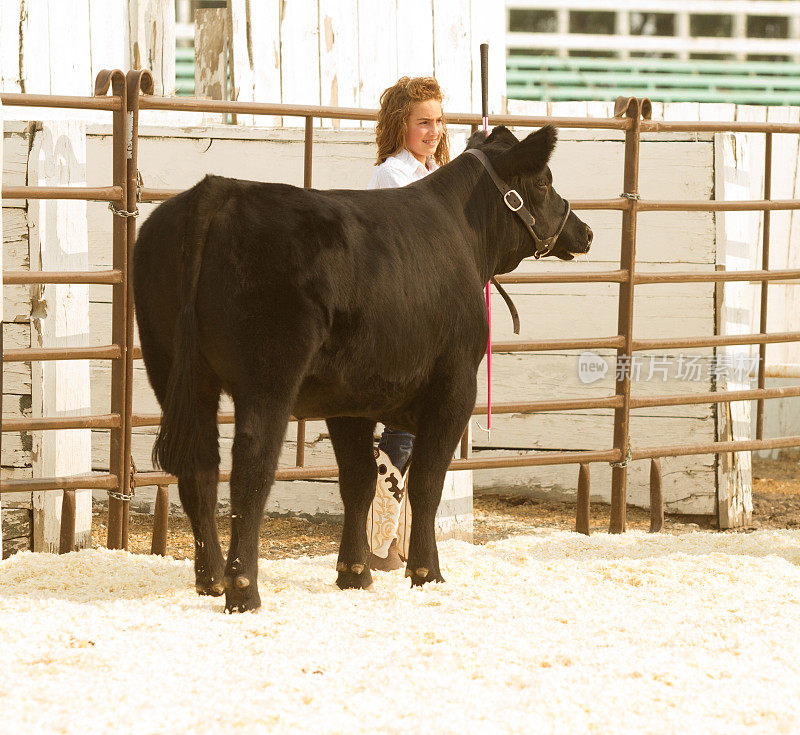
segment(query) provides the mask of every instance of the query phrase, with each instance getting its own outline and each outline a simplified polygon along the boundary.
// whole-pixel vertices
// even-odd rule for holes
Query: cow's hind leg
[[[412,524],[406,575],[411,577],[412,585],[419,585],[432,581],[444,582],[441,574],[435,536],[435,517],[441,498],[446,471],[472,412],[476,394],[476,374],[464,372],[453,375],[439,376],[429,387],[424,400],[410,466],[407,491],[412,511]]]
[[[223,577],[224,561],[218,537],[215,515],[217,500],[218,470],[219,462],[217,415],[220,392],[219,385],[210,374],[204,373],[198,382],[198,424],[201,431],[196,438],[199,448],[199,466],[196,474],[180,476],[178,484],[181,503],[190,521],[194,536],[196,589],[200,595],[221,596],[224,591]]]
[[[373,436],[376,422],[359,418],[328,418],[327,423],[339,470],[339,484],[345,512],[344,524],[337,565],[337,584],[341,589],[370,587],[372,580],[369,564],[369,551],[366,528],[369,509],[375,493],[377,473],[373,449]]]
[[[199,594],[218,596],[224,592],[223,581],[224,561],[219,543],[215,517],[217,494],[219,460],[217,414],[220,392],[219,380],[203,365],[198,365],[197,384],[197,406],[199,433],[197,437],[199,465],[196,474],[178,476],[179,497],[192,527],[195,547],[195,563],[196,589]],[[167,388],[171,366],[171,354],[160,345],[155,327],[158,321],[150,318],[146,301],[137,308],[141,347],[149,379],[160,405],[164,405],[167,395]]]
[[[231,540],[225,572],[226,612],[243,612],[259,608],[261,603],[257,587],[259,531],[267,496],[273,483],[283,440],[296,393],[296,386],[287,391],[277,384],[269,387],[264,386],[235,394],[235,434],[232,451],[232,467],[230,483],[231,503]]]

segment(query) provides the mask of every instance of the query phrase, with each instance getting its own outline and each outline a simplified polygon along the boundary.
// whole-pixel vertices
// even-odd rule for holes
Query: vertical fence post
[[[764,199],[768,201],[771,197],[772,157],[772,133],[765,133],[764,189]],[[763,215],[762,250],[762,263],[761,267],[764,271],[769,269],[770,215],[770,210],[764,210]],[[762,335],[767,332],[768,286],[767,279],[761,281],[760,304],[760,326],[759,331]],[[758,388],[763,389],[765,385],[766,350],[767,345],[763,342],[759,347],[758,380]],[[764,406],[764,399],[757,399],[756,426],[756,440],[763,440]]]
[[[60,525],[59,554],[63,554],[71,552],[75,549],[76,533],[76,499],[74,490],[66,489],[62,491],[62,501]]]
[[[128,545],[130,499],[133,493],[135,478],[133,473],[132,442],[132,419],[134,331],[133,270],[133,253],[136,236],[137,216],[127,216],[126,221],[126,298],[124,367],[125,371],[124,422],[125,428],[123,480],[121,492],[125,497],[122,525],[122,548],[127,549]],[[128,70],[126,77],[128,113],[127,152],[127,191],[126,208],[129,213],[138,213],[138,121],[140,92],[152,95],[154,87],[153,76],[149,70]]]
[[[586,535],[590,535],[590,477],[588,464],[580,464],[579,469],[576,516],[576,532]]]
[[[117,489],[109,492],[108,511],[107,547],[111,549],[122,548],[123,491],[126,487],[127,476],[125,454],[126,436],[128,430],[125,411],[125,379],[126,339],[125,334],[127,282],[126,251],[127,228],[125,218],[112,213],[113,233],[113,268],[122,274],[121,282],[112,286],[112,342],[120,347],[120,357],[111,361],[111,412],[120,415],[119,427],[110,429],[109,450],[109,472],[117,477]],[[95,80],[95,96],[104,96],[111,87],[113,95],[120,99],[120,109],[113,112],[113,184],[122,188],[121,200],[112,203],[118,210],[125,210],[127,205],[127,178],[126,174],[127,154],[126,135],[128,116],[125,74],[119,70],[102,70]]]
[[[311,187],[312,179],[313,129],[314,118],[310,116],[305,117],[304,144],[304,168],[303,185],[306,189]],[[306,421],[303,419],[298,419],[296,423],[296,467],[303,467],[305,458],[305,437]]]
[[[664,520],[662,471],[659,458],[651,458],[650,475],[650,532],[655,533],[662,530]]]
[[[627,470],[630,448],[629,427],[630,405],[630,379],[632,356],[635,254],[638,196],[638,183],[640,123],[643,116],[649,118],[651,114],[651,105],[648,99],[627,98],[619,97],[615,106],[615,117],[627,116],[631,121],[625,132],[625,148],[623,190],[621,195],[628,199],[622,218],[620,269],[626,270],[627,280],[619,285],[618,334],[624,336],[624,344],[617,351],[615,394],[622,397],[622,407],[615,409],[613,446],[620,451],[621,461],[612,464],[611,515],[609,531],[613,533],[623,533],[626,526]]]
[[[162,485],[158,485],[154,510],[154,517],[151,547],[151,554],[165,556],[166,552],[167,537],[169,513],[169,493],[168,486]]]

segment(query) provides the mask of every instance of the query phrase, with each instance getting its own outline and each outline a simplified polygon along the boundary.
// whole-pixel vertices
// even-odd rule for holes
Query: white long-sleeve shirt
[[[396,155],[388,157],[384,162],[377,167],[367,188],[376,189],[401,187],[423,178],[439,167],[432,157],[428,157],[428,168],[424,165],[406,149],[402,148]]]

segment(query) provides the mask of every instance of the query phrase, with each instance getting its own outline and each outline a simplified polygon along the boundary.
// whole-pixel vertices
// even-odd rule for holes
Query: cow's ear
[[[476,148],[483,144],[486,140],[487,136],[486,132],[482,130],[478,130],[469,137],[467,142],[466,149]]]
[[[511,149],[503,154],[498,162],[498,171],[502,170],[503,175],[510,176],[539,171],[549,162],[557,141],[557,129],[551,125],[547,125],[529,135],[522,141],[518,143]]]
[[[513,146],[519,143],[515,135],[503,125],[499,125],[494,127],[488,136],[483,130],[479,130],[472,134],[469,139],[467,145],[467,149],[481,146],[485,144],[502,143],[503,147]]]

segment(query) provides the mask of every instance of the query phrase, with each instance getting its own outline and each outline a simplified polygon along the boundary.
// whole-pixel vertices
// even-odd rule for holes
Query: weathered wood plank
[[[397,66],[398,76],[434,76],[433,8],[433,0],[407,0],[397,5]]]
[[[471,2],[470,7],[471,28],[470,41],[472,76],[471,105],[470,111],[480,112],[481,102],[480,44],[485,43],[489,44],[488,65],[488,101],[490,114],[501,114],[505,112],[506,100],[506,57],[505,28],[506,20],[505,13],[498,11],[496,4],[485,2]]]
[[[472,74],[480,75],[480,65],[476,67],[470,75],[466,71],[472,67],[472,56],[469,0],[434,0],[433,5],[434,66],[435,76],[443,86],[445,111],[455,112],[480,111],[480,100],[474,107],[472,97]]]
[[[3,545],[3,559],[9,558],[12,555],[20,551],[26,551],[30,549],[30,543],[29,538],[24,538],[13,539],[9,539],[7,543]]]
[[[4,124],[4,135],[2,140],[3,154],[3,181],[5,186],[22,186],[26,184],[27,166],[27,161],[30,139],[30,131],[34,123],[6,120]],[[3,208],[25,208],[25,202],[21,200],[9,200],[3,204]],[[3,116],[8,116],[8,111],[13,108],[6,108]]]
[[[21,91],[31,94],[51,94],[51,70],[53,63],[50,55],[51,47],[50,42],[49,23],[50,5],[49,0],[33,0],[25,3],[25,10],[21,25],[21,53],[22,57],[21,72],[21,78],[24,83],[24,87]]]
[[[173,0],[131,0],[128,7],[128,38],[131,67],[149,69],[153,76],[155,96],[170,96],[175,94],[175,4]]]
[[[126,69],[131,68],[130,59],[130,48],[127,36],[127,0],[89,0],[89,10],[91,55],[91,84],[102,69]]]
[[[662,459],[664,504],[666,512],[705,515],[714,515],[716,511],[715,484],[715,471],[710,457],[689,456]],[[474,472],[475,494],[504,492],[509,494],[560,500],[575,500],[577,491],[578,465],[519,468]],[[649,507],[649,461],[632,462],[628,470],[628,502],[643,508]],[[591,501],[610,502],[611,468],[604,463],[591,463]],[[513,454],[507,450],[481,451],[473,453],[477,457]]]
[[[358,13],[358,0],[319,0],[319,36],[321,104],[326,106],[359,107],[359,86],[358,25],[354,22]],[[356,120],[335,120],[323,119],[321,127],[343,128],[360,127],[360,122]]]
[[[229,35],[228,20],[229,11],[224,8],[206,8],[197,10],[195,14],[195,96],[215,100],[228,100],[227,62],[228,40]],[[205,113],[205,119],[210,123],[218,123],[225,122],[226,115],[222,113]],[[232,67],[236,64],[238,70],[239,59],[232,58]],[[245,55],[241,62],[247,62],[245,47]],[[247,89],[244,92],[246,100]],[[252,98],[252,89],[249,94]]]
[[[254,97],[257,102],[281,102],[281,75],[280,8],[282,4],[279,0],[260,0],[256,2],[251,1],[249,6],[250,18],[250,38],[258,41],[251,44],[253,73]],[[283,123],[279,116],[254,116],[254,124],[261,126],[279,126]]]
[[[289,104],[319,105],[320,101],[320,79],[318,29],[318,0],[294,0],[292,3],[281,3],[280,37],[281,41],[281,80],[282,102]]]
[[[30,232],[31,260],[44,270],[85,270],[88,266],[88,244],[85,201],[32,200],[28,208],[32,224]],[[35,137],[30,157],[29,181],[40,186],[63,185],[68,182],[85,186],[86,178],[85,123],[72,120],[44,122]],[[41,286],[41,304],[32,316],[36,347],[74,347],[87,345],[89,332],[88,287],[83,285],[53,285]],[[34,416],[62,416],[88,414],[90,406],[89,361],[35,362],[32,367],[32,410]],[[38,432],[34,439],[34,469],[39,476],[67,475],[88,472],[91,468],[91,436],[89,430],[67,430],[54,432]],[[59,493],[34,493],[34,528],[35,548],[39,551],[57,551],[59,543],[60,497]],[[86,491],[77,491],[76,542],[79,548],[89,545],[91,534],[91,495]]]
[[[6,0],[0,4],[0,91],[17,93],[21,91],[20,82],[20,43],[19,30],[22,5],[20,0]]]
[[[359,0],[358,5],[359,28],[381,29],[380,32],[367,33],[359,32],[358,45],[360,64],[360,72],[359,107],[377,109],[382,92],[395,83],[400,76],[407,75],[406,70],[398,68],[397,33],[397,17],[393,0]],[[375,123],[371,121],[364,121],[363,128],[374,128]],[[428,20],[423,16],[420,20],[422,28]]]
[[[90,32],[89,0],[60,0],[49,3],[49,26],[50,58],[51,94],[92,95],[94,90],[94,80],[92,76]]]
[[[229,92],[229,99],[243,101],[254,101],[253,38],[249,18],[252,4],[250,0],[230,0],[227,4],[227,8],[223,25],[226,29],[227,43],[229,51],[231,88]],[[233,114],[232,119],[234,123],[252,126],[254,121],[252,115]],[[261,39],[256,38],[255,43],[262,43]],[[226,67],[223,58],[222,68]]]
[[[29,254],[27,214],[25,209],[13,207],[3,207],[4,226],[3,239],[3,270],[29,270]]]
[[[4,507],[2,521],[2,537],[5,542],[15,539],[23,538],[30,541],[32,530],[32,512],[30,508],[16,508]]]
[[[0,175],[3,170],[3,159],[4,123],[3,108],[2,101],[0,101]],[[8,537],[4,532],[4,520],[2,510],[2,502],[0,502],[0,557],[2,557],[4,550],[4,536]],[[4,306],[3,300],[0,300],[0,326],[3,324]],[[0,233],[3,233],[3,210],[0,206]],[[2,268],[0,268],[0,291],[2,291],[3,281],[3,275]],[[0,236],[0,254],[2,254],[3,247],[2,236]],[[0,62],[5,61],[4,57],[0,54]],[[3,402],[3,409],[5,406],[5,396],[2,396]],[[0,26],[2,26],[2,17],[0,14]],[[4,37],[0,34],[0,41]],[[2,261],[2,257],[0,257],[0,264]],[[2,437],[0,438],[1,443]]]

